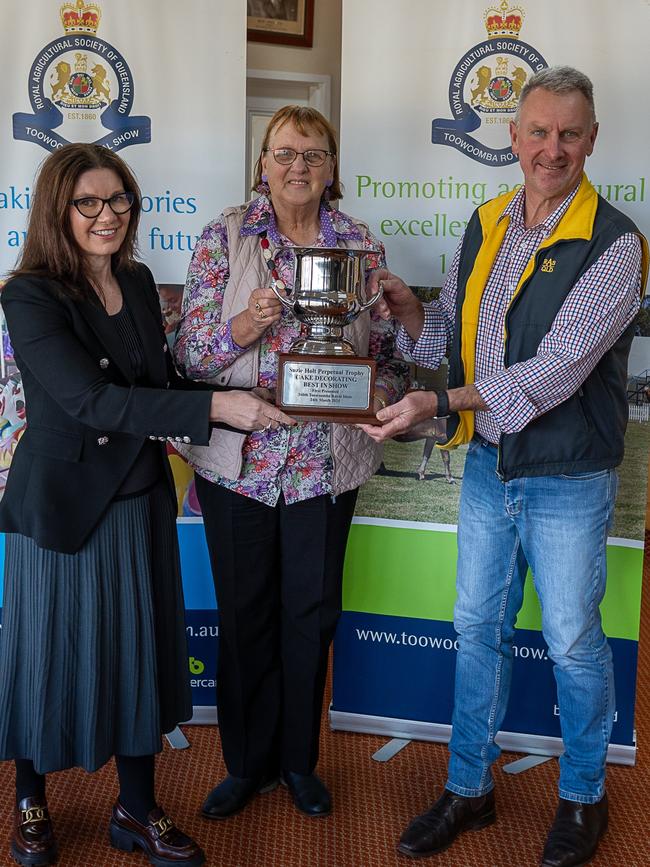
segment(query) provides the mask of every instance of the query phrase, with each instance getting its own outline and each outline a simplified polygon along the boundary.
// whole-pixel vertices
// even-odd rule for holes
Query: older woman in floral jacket
[[[298,808],[309,815],[324,815],[332,809],[329,791],[315,774],[328,651],[340,613],[343,560],[358,489],[377,469],[382,457],[369,436],[353,426],[308,421],[292,427],[229,435],[206,446],[180,448],[196,470],[196,486],[204,517],[219,610],[220,636],[217,688],[220,731],[228,777],[211,792],[202,808],[205,817],[222,818],[240,810],[257,791],[275,786],[280,774]],[[261,196],[247,204],[229,209],[206,227],[194,252],[188,275],[175,356],[186,376],[232,386],[276,388],[278,352],[287,351],[300,333],[300,326],[269,289],[270,275],[290,288],[293,281],[293,256],[287,246],[340,247],[367,250],[370,269],[383,266],[384,250],[364,224],[329,206],[329,198],[341,199],[334,130],[323,116],[311,108],[286,106],[271,119],[258,161],[256,183]],[[404,391],[406,366],[393,358],[394,336],[393,325],[365,312],[345,331],[358,353],[377,359],[375,410],[397,399]]]

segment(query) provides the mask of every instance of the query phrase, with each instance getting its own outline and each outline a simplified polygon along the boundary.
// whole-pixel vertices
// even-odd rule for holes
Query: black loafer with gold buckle
[[[14,825],[14,835],[11,845],[11,855],[17,863],[26,867],[39,867],[55,863],[58,853],[57,846],[46,802],[42,798],[29,797],[21,800],[15,810]]]

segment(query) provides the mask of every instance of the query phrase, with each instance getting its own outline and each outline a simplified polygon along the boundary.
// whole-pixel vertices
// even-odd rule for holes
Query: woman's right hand
[[[232,427],[242,430],[257,431],[273,428],[283,425],[292,426],[297,422],[273,405],[251,392],[245,391],[232,390],[232,391],[213,392],[210,413],[210,421],[224,422]]]
[[[270,326],[279,321],[282,311],[282,305],[270,287],[260,287],[252,291],[249,297],[247,308],[233,318],[231,328],[233,340],[241,347],[246,347],[255,343]]]
[[[254,289],[249,298],[247,312],[250,318],[252,325],[261,332],[265,331],[269,327],[280,319],[282,311],[282,304],[270,287]]]

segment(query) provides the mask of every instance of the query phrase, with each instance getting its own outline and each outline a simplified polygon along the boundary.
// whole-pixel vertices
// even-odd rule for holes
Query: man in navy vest
[[[542,629],[554,666],[565,752],[560,759],[559,804],[542,856],[542,867],[575,867],[590,861],[607,826],[605,763],[615,706],[611,650],[602,629],[599,608],[606,582],[606,540],[616,493],[616,467],[622,459],[628,411],[626,397],[627,361],[647,268],[647,244],[633,223],[599,196],[582,172],[586,158],[592,153],[598,129],[590,80],[569,66],[541,70],[525,85],[509,135],[524,175],[524,187],[481,205],[470,219],[438,301],[423,306],[400,279],[384,270],[373,274],[374,283],[383,282],[382,316],[395,315],[402,323],[397,345],[422,365],[437,367],[446,355],[450,361],[447,391],[414,392],[378,413],[382,428],[363,427],[377,441],[400,434],[425,418],[448,416],[448,448],[468,442],[458,523],[457,598],[454,621],[459,637],[453,722],[447,783],[440,799],[404,831],[398,847],[401,853],[419,858],[446,849],[461,831],[489,826],[496,818],[491,766],[500,753],[495,741],[507,708],[512,669],[514,624],[522,603],[525,575],[530,565],[542,608]]]

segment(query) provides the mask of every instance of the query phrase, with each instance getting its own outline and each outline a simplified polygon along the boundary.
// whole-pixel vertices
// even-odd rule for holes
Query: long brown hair
[[[37,175],[24,245],[12,276],[35,275],[55,278],[60,284],[63,294],[76,299],[95,299],[95,293],[88,279],[83,255],[73,238],[70,221],[70,204],[77,181],[84,172],[95,169],[110,169],[118,175],[126,192],[133,192],[135,197],[125,238],[120,248],[112,257],[113,271],[132,268],[135,263],[136,240],[141,204],[141,194],[134,175],[122,159],[104,147],[95,144],[71,143],[56,150],[44,160]]]
[[[344,196],[340,180],[337,154],[338,152],[335,129],[323,115],[315,109],[310,107],[294,105],[288,105],[278,109],[269,122],[255,167],[255,176],[253,184],[254,191],[261,182],[262,174],[261,157],[268,147],[271,135],[287,123],[293,123],[300,135],[307,136],[312,131],[325,136],[328,140],[328,149],[334,156],[333,182],[329,189],[329,198],[334,199],[340,199]]]

